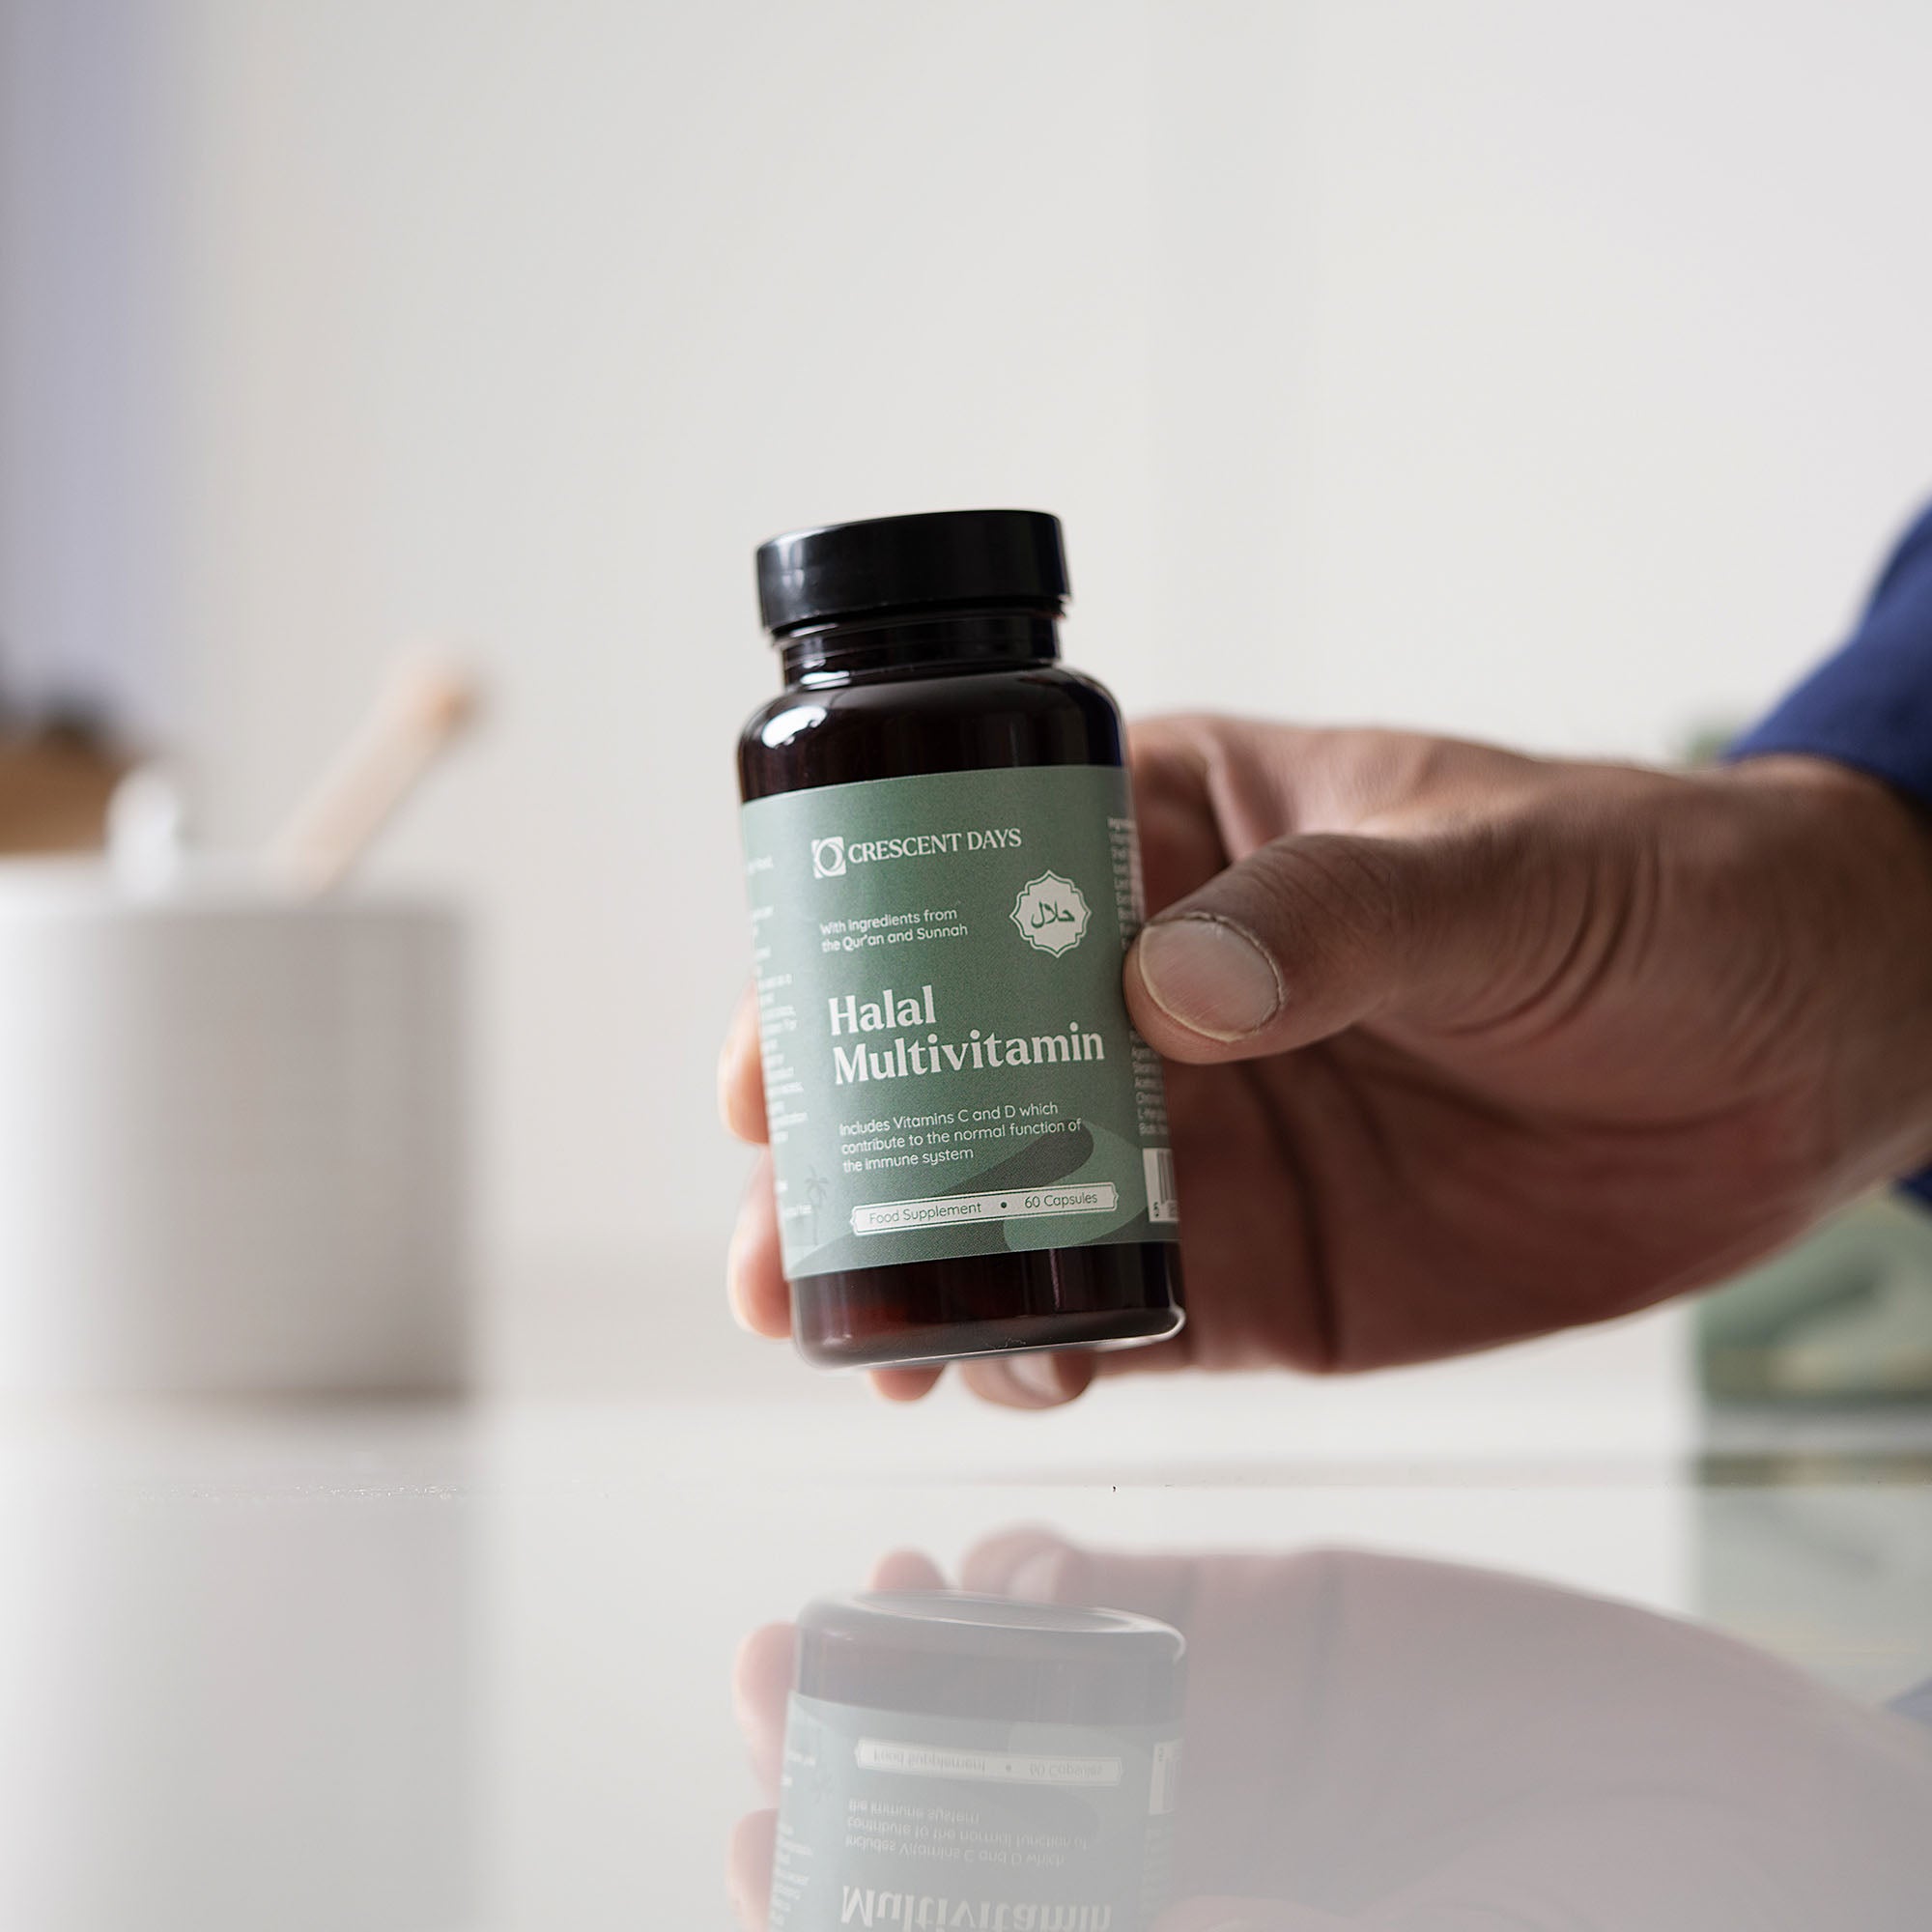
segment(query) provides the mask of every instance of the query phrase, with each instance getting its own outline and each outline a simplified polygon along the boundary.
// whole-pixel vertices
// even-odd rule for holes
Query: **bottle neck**
[[[810,688],[938,671],[959,673],[1051,662],[1058,658],[1057,609],[1039,608],[976,608],[876,614],[790,631],[778,639],[786,687]]]

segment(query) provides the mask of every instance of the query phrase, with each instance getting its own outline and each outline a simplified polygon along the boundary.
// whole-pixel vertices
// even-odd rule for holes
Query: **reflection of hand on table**
[[[1342,1926],[1568,1932],[1920,1932],[1932,1916],[1932,1744],[1900,1719],[1856,1706],[1764,1654],[1692,1625],[1509,1577],[1406,1559],[1335,1551],[1232,1557],[1111,1556],[1079,1550],[1040,1532],[1016,1532],[984,1542],[962,1564],[960,1587],[989,1595],[1135,1611],[1174,1625],[1189,1639],[1188,1685],[1175,1906],[1159,1932],[1209,1932],[1235,1922],[1277,1932]],[[749,1638],[739,1659],[739,1712],[763,1786],[775,1796],[791,1666],[791,1630],[776,1625]],[[732,1846],[732,1891],[748,1927],[763,1926],[774,1813],[742,1825]],[[918,1556],[882,1563],[875,1588],[938,1587],[939,1574]]]
[[[771,1885],[787,1703],[795,1678],[795,1629],[789,1622],[760,1627],[741,1644],[734,1672],[733,1702],[758,1788],[768,1806],[743,1818],[733,1833],[727,1856],[727,1890],[741,1924],[750,1932],[765,1932]],[[946,1586],[942,1574],[923,1556],[898,1551],[882,1559],[864,1587],[876,1591],[942,1590]]]

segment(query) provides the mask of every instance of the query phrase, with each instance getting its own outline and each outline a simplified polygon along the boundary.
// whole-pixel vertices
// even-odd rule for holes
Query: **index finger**
[[[735,1661],[732,1688],[734,1712],[750,1756],[753,1775],[768,1803],[774,1801],[779,1791],[788,1699],[795,1678],[795,1630],[790,1624],[768,1624],[751,1634],[741,1644]]]
[[[768,1134],[755,988],[748,984],[735,1009],[721,1049],[718,1071],[719,1111],[727,1129],[740,1139],[758,1146],[768,1142]]]

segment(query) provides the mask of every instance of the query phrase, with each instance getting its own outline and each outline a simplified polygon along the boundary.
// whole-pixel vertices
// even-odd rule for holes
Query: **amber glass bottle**
[[[784,692],[752,718],[738,747],[768,1103],[797,1347],[821,1366],[892,1366],[1017,1350],[1140,1345],[1174,1333],[1182,1323],[1174,1189],[1158,1062],[1131,1031],[1119,989],[1121,958],[1140,914],[1120,712],[1102,686],[1060,665],[1057,631],[1067,588],[1057,520],[1033,512],[980,510],[835,526],[774,539],[757,554],[762,613],[782,658]]]

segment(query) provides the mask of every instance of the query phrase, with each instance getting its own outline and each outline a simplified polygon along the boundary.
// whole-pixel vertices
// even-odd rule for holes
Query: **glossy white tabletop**
[[[1437,1377],[1353,1383],[1115,1384],[1049,1418],[980,1411],[952,1392],[905,1412],[731,1338],[601,1391],[533,1391],[467,1406],[16,1410],[0,1424],[0,1925],[14,1930],[724,1928],[765,1910],[788,1638],[780,1631],[810,1600],[924,1576],[1015,1599],[1144,1611],[1188,1639],[1184,1757],[1171,1894],[1272,1900],[1258,1925],[1804,1929],[1932,1926],[1932,1728],[1886,1708],[1932,1677],[1932,1417],[1821,1417],[1698,1437],[1679,1406],[1578,1392],[1530,1355]],[[1102,1924],[995,1916],[969,1887],[934,1924]]]

